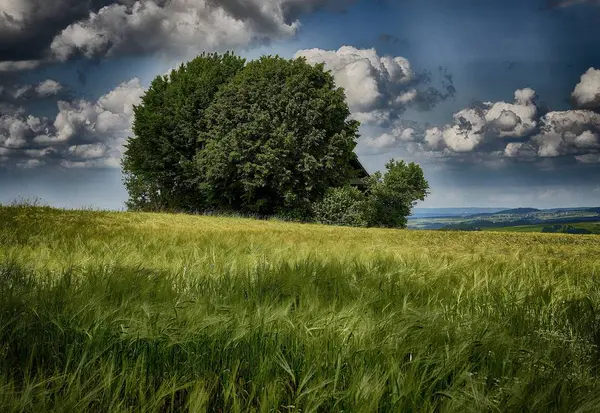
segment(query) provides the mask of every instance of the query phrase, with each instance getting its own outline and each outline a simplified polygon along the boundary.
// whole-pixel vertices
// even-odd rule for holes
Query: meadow
[[[528,233],[459,232],[359,229],[234,218],[114,212],[75,211],[21,206],[0,208],[0,404],[2,412],[532,412],[600,412],[600,240],[599,236]]]

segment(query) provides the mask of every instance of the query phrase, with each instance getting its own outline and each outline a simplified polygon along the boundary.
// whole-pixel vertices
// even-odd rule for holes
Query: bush
[[[370,226],[367,217],[367,200],[365,195],[357,189],[353,187],[346,186],[338,188],[330,188],[322,200],[314,204],[313,211],[315,221],[322,224],[333,225],[363,227]]]

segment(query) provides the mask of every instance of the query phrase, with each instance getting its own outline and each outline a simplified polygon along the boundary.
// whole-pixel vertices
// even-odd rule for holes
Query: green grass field
[[[172,215],[67,211],[27,207],[0,207],[0,404],[2,412],[553,412],[600,412],[600,237],[579,235],[421,231],[353,229],[229,218]]]
[[[513,226],[494,228],[483,228],[484,231],[501,232],[541,232],[544,227],[552,226],[555,224],[541,224],[537,225]],[[569,223],[568,225],[578,228],[587,229],[591,231],[595,234],[600,234],[600,222],[582,222],[580,223]]]

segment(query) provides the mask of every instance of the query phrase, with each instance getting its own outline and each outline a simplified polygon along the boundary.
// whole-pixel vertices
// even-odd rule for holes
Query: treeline
[[[546,233],[557,233],[578,234],[593,234],[593,232],[587,229],[574,227],[573,225],[555,225],[551,226],[547,226],[543,228],[541,232]]]

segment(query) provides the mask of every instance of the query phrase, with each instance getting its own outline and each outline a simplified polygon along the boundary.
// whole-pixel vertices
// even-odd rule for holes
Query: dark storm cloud
[[[429,111],[436,107],[439,103],[454,97],[456,93],[456,89],[454,85],[453,77],[448,68],[440,66],[438,70],[441,78],[441,88],[438,88],[430,86],[426,88],[422,88],[411,103],[411,107],[419,111]],[[433,77],[431,72],[424,72],[419,77],[418,84],[425,84],[430,83]]]
[[[90,12],[97,12],[101,7],[111,4],[114,0],[0,0],[0,61],[17,61],[38,60],[42,58],[47,51],[53,39],[63,29],[74,22],[89,16]]]
[[[181,53],[186,51],[195,52],[203,48],[214,48],[244,45],[253,42],[264,43],[271,38],[293,35],[298,28],[297,19],[303,14],[326,8],[339,11],[355,0],[199,0],[195,1],[181,0],[86,0],[0,0],[0,71],[22,70],[35,67],[41,60],[66,60],[77,56],[100,57],[109,54],[139,54],[161,52]]]

